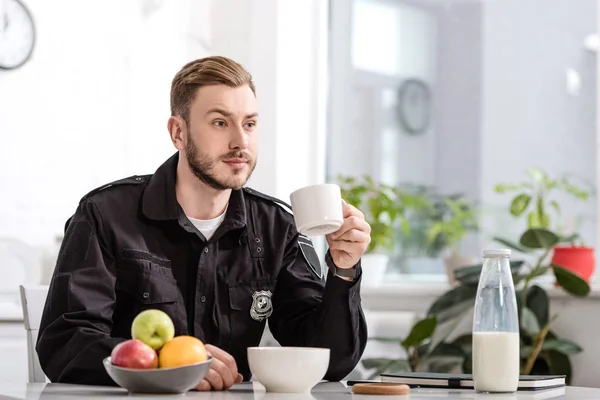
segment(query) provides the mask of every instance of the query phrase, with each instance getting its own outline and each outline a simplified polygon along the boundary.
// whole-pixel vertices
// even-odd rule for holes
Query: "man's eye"
[[[214,125],[220,127],[225,127],[225,122],[223,121],[216,121],[215,120]]]
[[[246,125],[250,128],[254,128],[256,125],[256,123],[254,122],[248,122]]]

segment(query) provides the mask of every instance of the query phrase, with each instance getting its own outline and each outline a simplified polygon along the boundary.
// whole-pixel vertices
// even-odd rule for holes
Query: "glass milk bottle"
[[[473,352],[472,359],[473,369],[474,389],[479,392],[513,392],[517,390],[520,368],[520,346],[518,312],[515,292],[509,262],[511,251],[506,249],[483,251],[483,266],[479,280],[475,304],[473,326]]]

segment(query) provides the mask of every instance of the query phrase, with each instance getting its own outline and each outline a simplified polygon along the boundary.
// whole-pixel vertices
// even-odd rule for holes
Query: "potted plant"
[[[395,247],[395,231],[399,229],[406,233],[409,233],[409,226],[405,217],[406,208],[411,206],[413,198],[390,185],[375,182],[370,176],[365,175],[360,178],[339,175],[338,180],[344,200],[356,207],[364,213],[366,221],[371,225],[371,242],[362,258],[363,272],[363,283],[367,285],[375,285],[381,283],[389,261],[390,256],[393,252]]]
[[[362,211],[371,227],[371,241],[361,260],[363,267],[363,284],[368,285],[376,285],[382,281],[389,259],[388,253],[393,250],[393,223],[398,217],[399,210],[395,202],[393,187],[382,184],[376,184],[370,176],[364,175],[361,180],[354,177],[339,176],[338,180],[340,184],[342,197],[345,201]]]
[[[519,237],[518,246],[536,257],[533,263],[520,260],[510,261],[518,301],[521,344],[521,375],[566,374],[568,383],[571,378],[571,365],[569,357],[582,351],[581,347],[568,339],[560,338],[551,329],[551,324],[559,316],[551,315],[548,295],[542,287],[532,283],[535,278],[549,272],[553,273],[559,286],[572,295],[577,296],[587,296],[590,290],[589,284],[579,276],[563,266],[547,262],[547,257],[561,238],[556,234],[544,228],[532,228],[527,230]],[[455,270],[455,276],[461,285],[449,291],[435,301],[428,310],[428,315],[437,315],[439,323],[449,322],[444,316],[450,316],[449,320],[455,320],[451,326],[456,326],[465,315],[463,311],[473,309],[482,264]],[[450,343],[461,348],[465,356],[464,372],[470,372],[470,352],[471,334],[461,336]]]
[[[399,257],[403,271],[417,273],[441,273],[445,270],[450,271],[459,266],[472,264],[477,262],[476,258],[461,254],[460,247],[463,239],[468,233],[478,231],[477,214],[473,202],[462,193],[442,194],[434,188],[422,185],[403,185],[401,190],[419,199],[419,204],[408,209],[405,215],[410,227],[409,233],[397,232],[397,240],[401,253]],[[451,272],[448,280],[453,280]],[[443,257],[445,252],[449,252],[448,256]]]
[[[588,282],[593,274],[595,268],[594,247],[584,246],[579,235],[564,231],[561,221],[561,208],[557,200],[551,196],[555,193],[560,192],[568,194],[580,200],[588,200],[590,192],[576,186],[566,178],[553,179],[543,171],[537,168],[531,168],[527,170],[529,180],[515,184],[499,184],[495,186],[495,192],[500,193],[516,192],[509,206],[510,213],[515,217],[527,216],[527,227],[549,229],[553,228],[559,238],[552,251],[552,262],[560,265],[574,272]],[[520,251],[524,250],[501,238],[495,239]]]
[[[523,233],[518,242],[520,246],[537,255],[536,261],[531,263],[521,260],[511,260],[510,264],[516,291],[519,314],[521,357],[521,375],[536,375],[565,374],[568,385],[572,379],[571,356],[579,353],[583,350],[578,344],[566,338],[560,338],[551,328],[552,323],[559,315],[551,315],[549,297],[542,287],[532,283],[536,277],[551,271],[562,288],[573,296],[587,296],[590,290],[589,284],[571,271],[559,265],[546,263],[547,256],[559,241],[558,235],[544,228],[532,228]],[[433,372],[454,372],[472,373],[472,335],[468,333],[450,338],[465,317],[470,315],[474,305],[482,264],[455,269],[455,277],[461,284],[443,294],[431,304],[424,318],[416,323],[407,337],[399,342],[388,338],[374,338],[380,341],[399,343],[407,353],[407,359],[375,358],[365,359],[361,362],[365,368],[373,370],[371,378],[383,372],[395,372],[411,370],[417,370]]]
[[[479,261],[476,256],[466,256],[462,254],[460,246],[465,236],[469,233],[478,229],[478,224],[476,211],[474,206],[467,198],[463,197],[454,198],[450,197],[445,197],[444,201],[449,211],[433,222],[428,231],[428,241],[433,244],[440,241],[446,245],[450,253],[449,256],[445,257],[444,261],[449,280],[451,284],[458,283],[454,278],[454,270],[463,267],[475,264]]]

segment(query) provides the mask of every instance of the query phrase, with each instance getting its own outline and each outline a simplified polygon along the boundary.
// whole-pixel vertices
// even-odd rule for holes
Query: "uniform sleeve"
[[[67,224],[65,235],[58,257],[42,316],[36,347],[41,367],[48,378],[53,382],[104,385],[115,385],[106,372],[101,361],[109,355],[115,345],[124,340],[110,337],[112,326],[112,316],[116,297],[114,287],[116,282],[113,258],[102,243],[102,227],[101,216],[91,201],[83,201]]]
[[[367,328],[360,301],[360,275],[352,282],[343,280],[328,273],[326,281],[320,277],[320,266],[307,260],[319,260],[314,248],[302,239],[302,244],[299,244],[299,236],[294,229],[294,234],[287,244],[282,267],[278,276],[276,289],[273,298],[273,313],[269,320],[269,327],[275,339],[283,346],[299,346],[322,347],[330,349],[330,364],[324,379],[332,381],[340,381],[351,372],[360,360],[367,342]]]

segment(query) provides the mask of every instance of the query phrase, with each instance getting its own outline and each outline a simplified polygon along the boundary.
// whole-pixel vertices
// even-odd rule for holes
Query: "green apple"
[[[132,322],[131,331],[131,335],[133,339],[138,339],[155,350],[160,350],[164,344],[173,339],[175,332],[174,325],[168,314],[160,310],[154,309],[149,309],[138,314]]]

